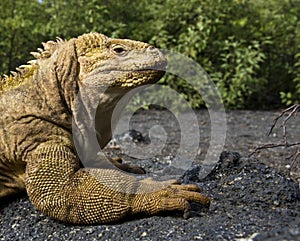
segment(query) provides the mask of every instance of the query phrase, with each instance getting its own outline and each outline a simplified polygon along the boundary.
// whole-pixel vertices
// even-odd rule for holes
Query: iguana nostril
[[[147,49],[149,51],[156,51],[156,48],[155,47],[150,45]]]

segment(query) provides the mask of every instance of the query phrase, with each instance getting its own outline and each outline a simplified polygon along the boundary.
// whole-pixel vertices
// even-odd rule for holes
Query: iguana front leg
[[[187,214],[189,210],[189,201],[194,201],[205,205],[209,205],[209,199],[199,193],[197,188],[193,185],[182,186],[178,185],[172,185],[157,191],[151,192],[151,187],[147,192],[148,184],[141,182],[137,182],[134,177],[127,175],[120,171],[113,169],[90,169],[80,168],[78,160],[71,147],[50,143],[46,143],[40,145],[35,149],[27,163],[26,172],[26,186],[29,197],[36,208],[56,219],[67,222],[84,224],[101,223],[105,223],[119,221],[129,215],[133,215],[139,213],[144,213],[152,215],[164,211],[179,210]]]

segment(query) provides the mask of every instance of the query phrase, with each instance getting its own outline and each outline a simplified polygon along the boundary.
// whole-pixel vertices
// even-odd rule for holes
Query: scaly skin
[[[199,193],[199,189],[194,185],[181,185],[170,182],[168,186],[148,180],[138,181],[133,177],[117,169],[109,169],[83,168],[75,150],[72,135],[72,119],[75,115],[75,101],[79,90],[85,86],[91,87],[92,96],[84,97],[98,102],[96,128],[99,134],[98,139],[101,149],[111,140],[111,124],[112,112],[117,102],[124,94],[133,88],[146,84],[157,82],[163,76],[163,70],[152,70],[167,65],[163,55],[156,49],[145,43],[130,40],[112,39],[97,33],[90,33],[65,41],[60,40],[44,43],[44,49],[37,53],[32,53],[36,59],[28,65],[23,66],[15,73],[0,80],[0,198],[26,190],[31,201],[36,208],[54,218],[65,222],[82,224],[105,223],[120,221],[128,216],[142,213],[150,215],[154,215],[164,211],[182,211],[186,217],[190,208],[189,201],[200,203],[205,206],[209,206],[209,199]],[[153,183],[156,188],[161,185],[161,189],[150,190]],[[80,125],[75,121],[75,125],[80,129]],[[102,92],[99,96],[95,95],[98,91]],[[118,167],[122,168],[122,164],[118,163]],[[102,93],[104,87],[106,92]]]

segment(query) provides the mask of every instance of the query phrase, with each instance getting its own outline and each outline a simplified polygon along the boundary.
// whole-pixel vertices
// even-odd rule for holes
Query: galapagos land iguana
[[[190,209],[189,201],[200,203],[204,206],[209,206],[210,200],[199,192],[199,188],[193,184],[183,185],[174,183],[155,191],[147,190],[147,181],[138,181],[118,169],[94,168],[87,168],[83,167],[75,149],[72,137],[72,117],[74,113],[74,103],[80,87],[87,83],[95,89],[106,88],[105,93],[99,96],[97,112],[100,116],[98,127],[99,137],[99,145],[102,149],[111,139],[111,114],[118,100],[127,92],[136,87],[157,82],[165,72],[155,66],[166,66],[166,59],[159,50],[145,43],[123,39],[114,39],[98,33],[90,33],[65,41],[60,39],[43,43],[44,48],[31,54],[36,58],[26,65],[22,66],[10,75],[0,79],[0,199],[25,190],[34,206],[39,210],[55,219],[70,223],[87,224],[115,222],[136,214],[156,215],[163,211],[182,211],[186,217]],[[120,163],[116,165],[122,169],[129,168]],[[133,172],[139,172],[139,169],[132,168]]]

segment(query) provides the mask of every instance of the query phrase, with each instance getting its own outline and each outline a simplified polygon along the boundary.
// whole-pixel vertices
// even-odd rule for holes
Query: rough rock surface
[[[217,164],[210,174],[203,179],[198,178],[201,165],[196,164],[182,176],[182,182],[196,182],[202,189],[204,193],[212,198],[211,208],[207,211],[196,205],[192,205],[193,211],[190,218],[185,221],[180,215],[168,216],[143,217],[139,219],[134,219],[127,222],[113,225],[79,226],[70,225],[58,222],[35,210],[26,195],[12,198],[0,204],[0,240],[241,240],[300,240],[300,193],[298,183],[279,172],[274,163],[266,164],[268,160],[261,161],[254,158],[248,158],[236,152],[226,151],[221,154]],[[157,158],[142,161],[142,166],[149,171],[157,170],[166,164],[162,161],[168,158]],[[162,154],[174,151],[174,146],[163,149]],[[160,113],[162,120],[168,120],[167,126],[171,125],[165,113]],[[170,143],[175,143],[177,130],[174,135],[170,134]],[[140,124],[144,117],[143,112],[136,120]],[[246,141],[242,138],[235,138],[239,145]],[[234,134],[229,125],[229,140]],[[238,117],[243,124],[243,115],[239,115]],[[144,141],[140,136],[135,142]],[[231,148],[226,143],[225,148]],[[250,133],[247,140],[252,138]]]

